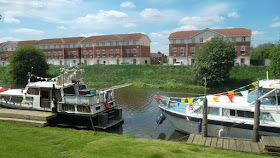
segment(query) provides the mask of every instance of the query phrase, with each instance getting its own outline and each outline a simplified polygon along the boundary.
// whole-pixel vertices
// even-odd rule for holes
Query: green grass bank
[[[119,157],[117,158],[126,157],[134,157],[163,158],[168,157],[172,158],[177,157],[213,157],[217,158],[238,157],[240,158],[247,157],[257,158],[273,157],[266,154],[257,154],[221,149],[188,144],[184,141],[180,142],[159,140],[138,138],[131,136],[125,136],[102,132],[97,132],[62,128],[46,127],[34,127],[15,123],[3,122],[0,121],[0,153],[1,157],[103,157]]]
[[[203,89],[203,87],[195,83],[194,78],[192,72],[192,66],[188,66],[158,65],[154,66],[150,65],[92,65],[88,66],[79,66],[85,70],[85,80],[88,86],[97,88],[108,87],[115,85],[129,83],[133,83],[134,86],[139,87],[145,87],[165,89]],[[268,71],[268,67],[264,66],[234,66],[230,73],[230,81],[224,86],[229,87],[236,87],[251,83],[259,78],[260,79],[266,78],[266,71]],[[61,66],[50,66],[47,77],[54,77],[60,74],[59,70]],[[0,67],[0,79],[3,83],[8,81],[8,75],[5,67]]]

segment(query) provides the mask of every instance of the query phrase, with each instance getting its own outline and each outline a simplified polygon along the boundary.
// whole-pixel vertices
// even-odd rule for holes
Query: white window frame
[[[202,42],[203,44],[203,38],[199,38],[201,44]]]
[[[111,49],[110,52],[110,57],[113,57],[114,56],[113,51],[113,49]]]
[[[241,46],[241,50],[240,53],[241,55],[245,55],[246,53],[246,47],[245,46]]]
[[[96,56],[99,57],[100,57],[100,51],[98,49],[96,52]]]
[[[119,49],[116,49],[116,55],[118,58],[119,54],[120,56]]]
[[[182,48],[184,47],[180,48],[180,54],[181,56],[184,55],[184,48]]]
[[[176,56],[177,54],[177,50],[178,49],[174,48],[172,50],[172,56]]]
[[[195,38],[192,38],[192,43],[195,43]]]
[[[232,37],[232,42],[236,42],[236,37]]]
[[[195,55],[195,47],[191,47],[191,55]]]
[[[102,56],[105,57],[106,57],[106,53],[105,50],[102,50]]]

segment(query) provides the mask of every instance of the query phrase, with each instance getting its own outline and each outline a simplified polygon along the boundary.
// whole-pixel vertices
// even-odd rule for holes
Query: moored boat
[[[208,103],[208,135],[211,136],[231,137],[244,138],[252,138],[254,121],[255,100],[258,99],[261,101],[260,110],[260,123],[259,134],[264,135],[279,136],[280,132],[280,80],[275,79],[273,80],[263,80],[259,82],[259,85],[255,82],[249,85],[230,91],[224,93],[209,95],[206,96]],[[201,124],[203,116],[203,97],[189,97],[181,98],[161,96],[157,95],[156,98],[160,104],[159,107],[164,113],[164,114],[174,128],[179,131],[187,133],[197,133],[201,132]]]
[[[114,95],[114,88],[102,89],[88,88],[83,81],[83,70],[76,67],[71,68],[62,68],[61,70],[62,74],[54,78],[47,78],[31,75],[30,76],[44,81],[30,82],[30,80],[24,89],[10,89],[1,93],[0,94],[0,105],[7,108],[25,109],[32,110],[55,112],[57,113],[57,125],[62,126],[91,129],[92,128],[106,129],[123,122],[122,115],[122,109],[115,104]]]

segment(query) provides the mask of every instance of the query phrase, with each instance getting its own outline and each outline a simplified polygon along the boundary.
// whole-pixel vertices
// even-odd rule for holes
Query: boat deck
[[[187,143],[193,144],[202,145],[219,148],[220,148],[243,151],[247,152],[262,153],[264,152],[279,156],[280,154],[280,137],[270,136],[261,136],[261,138],[259,142],[254,142],[250,139],[231,138],[227,137],[203,137],[202,135],[194,134],[190,134],[189,139],[188,137]]]

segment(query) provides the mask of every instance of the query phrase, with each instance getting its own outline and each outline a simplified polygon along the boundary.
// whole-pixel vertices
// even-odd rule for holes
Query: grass
[[[131,136],[125,136],[102,132],[98,132],[52,127],[34,127],[15,123],[3,122],[0,121],[0,153],[1,157],[144,157],[157,158],[172,157],[170,158],[179,157],[215,157],[219,158],[236,157],[252,157],[256,158],[261,157],[273,157],[265,154],[257,154],[221,149],[188,144],[185,142],[179,142],[139,138]]]
[[[120,84],[131,83],[136,87],[146,87],[160,89],[184,89],[197,90],[205,88],[195,83],[194,78],[192,74],[192,66],[156,65],[93,65],[88,66],[79,66],[85,70],[85,80],[88,86],[91,87],[102,88]],[[234,66],[230,73],[230,81],[224,87],[236,87],[251,83],[255,81],[259,78],[260,79],[266,78],[266,72],[269,68],[265,66]],[[54,77],[60,74],[59,68],[63,66],[50,66],[47,77]],[[7,76],[5,67],[0,67],[0,82],[7,82]]]

